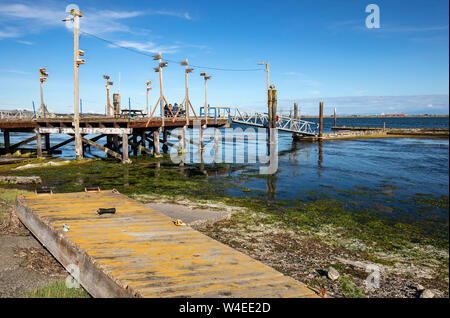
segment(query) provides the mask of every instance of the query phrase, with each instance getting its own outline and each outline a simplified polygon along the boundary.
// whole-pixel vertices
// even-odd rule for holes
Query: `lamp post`
[[[205,126],[207,126],[207,115],[209,111],[209,108],[207,102],[207,80],[211,79],[211,76],[208,76],[207,73],[201,73],[200,75],[204,77],[205,83],[205,104],[204,108],[205,116]]]
[[[47,111],[46,107],[44,103],[43,92],[43,83],[47,80],[48,74],[46,71],[46,68],[40,68],[40,90],[41,104],[38,113],[39,114],[40,114],[42,110],[43,113],[45,118],[45,115]]]
[[[188,68],[188,59],[187,59],[179,64],[185,66],[185,98],[183,102],[184,102],[186,115],[186,122],[189,123],[189,110],[190,102],[189,98],[188,81],[188,74],[194,71],[193,70],[192,68]]]
[[[114,84],[112,83],[114,82],[110,81],[109,82],[110,76],[106,75],[103,75],[103,78],[106,79],[106,85],[107,99],[107,116],[110,116],[110,109],[112,108],[110,104],[109,91],[109,86]]]
[[[151,89],[150,84],[151,86],[151,81],[147,81],[146,84],[146,115],[150,114],[149,113],[149,105],[148,107],[149,103],[148,98],[149,92]]]
[[[158,60],[158,67],[154,71],[159,73],[160,87],[160,100],[159,98],[161,115],[162,125],[163,127],[165,124],[165,116],[164,112],[163,101],[165,101],[165,99],[163,95],[163,89],[162,72],[162,68],[168,66],[168,62],[162,62],[162,54],[160,53],[157,55],[153,56],[153,60]]]
[[[267,86],[266,90],[267,100],[267,104],[269,104],[268,89],[269,91],[269,62],[259,62],[258,65],[265,65],[266,67],[266,86]]]
[[[78,9],[71,9],[70,14],[74,17],[62,19],[65,21],[73,21],[74,39],[74,119],[75,141],[75,148],[77,161],[83,158],[82,143],[79,126],[79,80],[78,75],[79,69],[79,65],[85,63],[84,59],[80,59],[79,56],[84,56],[84,52],[81,50],[79,50],[79,18],[82,17],[82,12]]]

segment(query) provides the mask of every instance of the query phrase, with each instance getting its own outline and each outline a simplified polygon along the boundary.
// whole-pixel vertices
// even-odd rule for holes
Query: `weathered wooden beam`
[[[32,141],[36,140],[37,136],[33,136],[33,137],[28,138],[20,142],[10,146],[11,152],[15,150],[14,149],[18,148],[26,144],[27,144]]]
[[[50,134],[44,134],[44,139],[45,149],[47,152],[50,148]]]
[[[158,129],[153,132],[153,139],[154,155],[156,156],[160,156],[160,138],[159,140],[160,133],[160,129]]]
[[[323,102],[321,101],[319,105],[319,138],[322,138],[323,136]]]
[[[123,134],[122,137],[122,162],[124,163],[128,163],[130,162],[129,158],[128,147],[128,136],[127,134]]]
[[[96,128],[80,127],[80,134],[88,135],[107,134],[117,135],[120,134],[132,134],[132,128],[114,128],[110,127],[106,128]],[[75,132],[73,128],[56,127],[52,128],[46,127],[39,127],[38,130],[41,134],[49,133],[62,134],[74,134]]]
[[[4,146],[6,150],[9,150],[10,144],[10,134],[8,130],[5,130],[3,131],[4,135]]]
[[[105,153],[114,157],[120,160],[122,160],[122,156],[118,153],[100,145],[90,140],[83,137],[81,138],[83,142],[92,146],[100,150],[105,152]]]
[[[59,148],[74,141],[76,139],[73,137],[67,140],[60,143],[49,148],[48,153],[50,153]]]
[[[42,141],[41,134],[38,132],[36,132],[36,142],[37,146],[36,150],[37,154],[37,157],[40,158],[42,157]]]

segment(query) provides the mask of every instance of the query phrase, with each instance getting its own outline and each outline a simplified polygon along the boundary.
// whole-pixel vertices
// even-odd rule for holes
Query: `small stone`
[[[330,266],[327,273],[327,277],[331,280],[337,280],[340,276],[339,272],[334,268]]]
[[[417,291],[421,292],[425,290],[425,287],[420,284],[414,284],[413,286]]]
[[[424,289],[420,295],[420,298],[432,298],[434,297],[434,293],[429,289]]]

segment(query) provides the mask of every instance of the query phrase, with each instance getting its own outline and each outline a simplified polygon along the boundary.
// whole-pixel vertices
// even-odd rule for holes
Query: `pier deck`
[[[315,297],[315,293],[304,285],[249,257],[198,232],[187,226],[178,226],[168,217],[140,203],[114,191],[102,191],[59,194],[40,194],[17,197],[16,209],[19,218],[66,269],[70,269],[72,263],[80,268],[80,283],[93,297]],[[116,213],[99,215],[94,212],[99,208],[112,208],[116,208]],[[68,231],[63,231],[64,224],[70,227]]]

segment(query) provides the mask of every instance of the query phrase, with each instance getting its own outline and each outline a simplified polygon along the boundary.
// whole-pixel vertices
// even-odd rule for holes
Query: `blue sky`
[[[162,51],[163,57],[173,61],[189,59],[190,63],[201,66],[235,69],[261,69],[249,72],[237,72],[213,70],[197,67],[190,77],[190,90],[191,100],[196,108],[204,104],[204,83],[199,73],[205,71],[213,77],[208,83],[208,102],[212,105],[238,107],[245,109],[265,110],[265,73],[256,63],[262,61],[270,61],[270,81],[278,88],[279,108],[283,111],[289,111],[295,101],[299,102],[302,114],[317,114],[319,100],[325,100],[325,114],[331,114],[335,106],[341,114],[418,113],[448,114],[449,92],[449,12],[448,1],[399,1],[320,0],[314,1],[127,1],[6,1],[0,0],[0,109],[31,108],[31,101],[39,102],[39,67],[46,67],[50,75],[45,85],[45,100],[50,110],[57,112],[70,112],[73,108],[73,38],[71,32],[60,19],[66,17],[65,7],[72,3],[77,4],[83,12],[81,30],[149,55]],[[87,35],[81,35],[80,46],[86,53],[86,64],[80,66],[80,93],[85,111],[103,112],[106,98],[103,74],[109,74],[114,84],[112,90],[116,91],[120,71],[122,103],[127,104],[130,96],[133,108],[145,108],[145,82],[151,79],[153,88],[150,97],[151,105],[155,104],[159,90],[158,74],[152,70],[157,65],[150,57],[131,52]],[[164,70],[164,94],[170,103],[181,102],[184,96],[184,73],[182,65],[170,62]],[[365,7],[373,2],[380,7],[380,29],[368,29],[365,25],[366,16]]]

